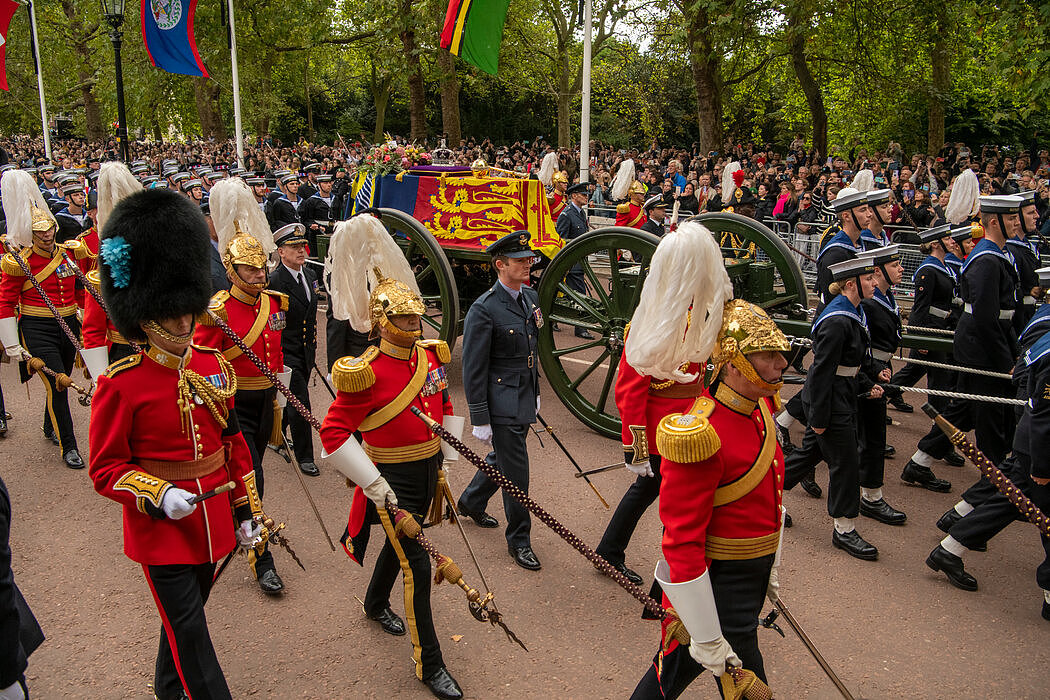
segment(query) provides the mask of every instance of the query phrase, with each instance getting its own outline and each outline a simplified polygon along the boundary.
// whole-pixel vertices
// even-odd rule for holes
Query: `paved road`
[[[977,475],[974,467],[935,469],[953,482],[952,494],[934,494],[902,485],[896,477],[927,423],[924,417],[892,413],[903,424],[889,429],[901,457],[887,463],[886,498],[909,514],[909,524],[899,529],[861,519],[860,532],[881,549],[878,563],[859,562],[832,548],[825,503],[793,491],[784,498],[796,524],[786,535],[781,580],[783,598],[857,698],[1046,698],[1050,692],[1043,670],[1050,664],[1049,624],[1039,617],[1041,594],[1034,581],[1034,567],[1043,554],[1033,527],[1017,523],[966,562],[982,586],[976,594],[959,591],[923,563],[940,536],[933,523]],[[70,472],[39,432],[43,387],[34,381],[29,401],[12,365],[3,365],[0,376],[13,418],[8,436],[0,441],[0,471],[12,494],[14,565],[18,581],[49,638],[31,660],[28,677],[34,698],[147,698],[160,623],[140,569],[122,554],[120,508],[93,492],[85,471]],[[412,674],[409,642],[385,635],[363,617],[360,605],[376,549],[362,568],[327,547],[289,466],[270,453],[266,459],[269,515],[288,523],[288,535],[308,570],[302,573],[283,552],[275,555],[288,589],[282,599],[266,599],[251,580],[243,558],[230,565],[207,607],[211,632],[235,698],[430,697]],[[659,624],[640,620],[640,606],[538,521],[532,540],[544,570],[534,574],[515,567],[507,554],[501,531],[466,527],[509,625],[529,647],[528,654],[468,614],[461,590],[445,585],[434,588],[435,617],[447,665],[471,698],[626,698],[649,663],[659,641]],[[610,516],[551,442],[530,439],[533,496],[593,547]],[[836,698],[837,692],[786,626],[787,638],[762,630],[760,638],[772,687],[780,698]],[[618,442],[597,436],[574,421],[547,388],[543,394],[544,412],[581,463],[598,467],[622,456]],[[333,538],[343,530],[350,496],[342,478],[321,463],[322,476],[308,481]],[[646,515],[628,552],[628,563],[649,579],[659,552],[660,525],[655,510]],[[428,531],[439,547],[460,562],[469,583],[479,584],[454,527],[448,525]],[[597,486],[614,506],[632,477],[618,470],[596,477]],[[465,412],[457,349],[450,374],[456,412]],[[87,410],[77,405],[73,411],[82,447],[87,448]],[[702,678],[687,697],[718,698],[713,682]],[[473,472],[461,465],[450,473],[454,492],[461,490]],[[310,391],[319,416],[331,400],[319,382]],[[503,523],[502,509],[494,499],[493,514]],[[394,610],[403,610],[397,587]],[[826,485],[826,470],[819,470],[818,481]]]

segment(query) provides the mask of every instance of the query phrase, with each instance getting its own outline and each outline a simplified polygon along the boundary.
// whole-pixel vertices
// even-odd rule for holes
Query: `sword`
[[[787,608],[781,599],[774,603],[774,610],[761,621],[762,626],[772,628],[780,631],[774,623],[778,611],[784,617],[822,669],[832,682],[845,700],[854,700],[854,697],[821,654],[804,630]]]
[[[306,484],[297,459],[288,442],[285,432],[281,429],[280,433],[285,450],[295,468],[294,470],[300,482],[309,503],[314,513],[315,517],[321,525],[325,536],[333,552],[337,550],[324,524],[318,509]]]
[[[620,469],[625,467],[624,462],[612,464],[605,466],[581,472],[574,475],[577,478],[585,478],[588,476],[596,474]]]
[[[334,401],[336,394],[330,383],[328,381],[326,377],[317,366],[316,362],[313,363],[313,368],[321,379],[324,385],[328,391]]]
[[[193,504],[199,503],[220,494],[225,493],[234,489],[235,485],[235,481],[229,481],[207,492],[194,496],[188,500],[188,503]]]
[[[555,433],[554,429],[543,419],[541,415],[537,411],[537,418],[541,424],[578,472],[575,476],[583,478],[592,489],[607,510],[611,507],[584,472],[578,463],[569,452],[560,439]]]

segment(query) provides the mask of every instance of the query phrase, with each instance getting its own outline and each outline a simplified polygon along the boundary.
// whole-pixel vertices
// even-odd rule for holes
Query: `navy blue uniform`
[[[543,318],[539,311],[538,295],[531,287],[523,286],[517,300],[498,282],[470,306],[464,323],[463,346],[463,382],[471,423],[475,426],[490,425],[493,431],[492,450],[486,460],[497,465],[504,475],[524,492],[528,493],[529,467],[526,439],[530,425],[535,422],[539,384],[537,341]],[[507,519],[506,538],[511,548],[530,547],[531,520],[528,511],[505,492],[503,498]],[[474,513],[482,513],[498,486],[483,472],[478,471],[459,499],[461,510]]]
[[[587,215],[570,202],[563,209],[556,222],[556,232],[561,239],[568,241],[588,232]],[[585,277],[581,266],[577,264],[572,267],[566,276],[566,281],[571,290],[586,293]]]

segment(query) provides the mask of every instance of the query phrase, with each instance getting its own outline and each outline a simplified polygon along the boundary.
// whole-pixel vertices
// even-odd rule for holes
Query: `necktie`
[[[297,280],[300,286],[302,286],[305,292],[307,300],[310,300],[310,291],[303,278],[302,271],[297,274]]]

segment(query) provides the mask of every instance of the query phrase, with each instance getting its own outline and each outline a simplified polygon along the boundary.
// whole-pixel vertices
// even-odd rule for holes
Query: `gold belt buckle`
[[[534,364],[534,354],[532,353],[531,352],[528,358],[527,365],[530,369],[533,368]]]

